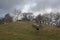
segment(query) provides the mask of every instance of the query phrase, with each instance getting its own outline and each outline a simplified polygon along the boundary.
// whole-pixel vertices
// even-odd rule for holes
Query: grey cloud
[[[34,9],[33,7],[33,10],[40,10],[39,11],[43,9],[43,10],[47,8],[49,8],[49,7],[54,9],[55,8],[59,9],[60,7],[60,0],[46,0],[38,1],[40,0],[37,1],[37,5]],[[36,8],[37,9],[35,9],[35,8]]]
[[[0,8],[7,8],[5,9],[10,8],[21,3],[21,0],[0,0]]]
[[[52,7],[52,8],[55,8],[55,7],[60,7],[60,0],[0,0],[0,8],[6,8],[6,9],[12,8],[12,7],[15,7],[16,5],[23,6],[25,3],[32,3],[32,2],[36,2],[37,3],[37,6],[34,8],[35,10],[37,9],[37,10],[43,9],[47,7]],[[35,8],[36,8],[36,9]]]
[[[8,10],[6,11],[10,11],[14,9],[15,8],[17,7],[15,6],[19,6],[21,8],[26,4],[31,3],[31,5],[34,1],[37,5],[36,6],[31,8],[30,10],[34,11],[38,11],[43,10],[47,8],[51,8],[59,10],[60,8],[60,0],[0,0],[0,9],[3,9],[3,11]]]

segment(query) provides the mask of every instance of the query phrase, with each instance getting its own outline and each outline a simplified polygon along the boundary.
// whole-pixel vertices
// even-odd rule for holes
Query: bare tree
[[[0,24],[4,24],[4,18],[0,18]]]
[[[29,21],[31,21],[33,18],[33,13],[23,13],[23,17],[22,20]]]
[[[41,23],[42,19],[42,16],[40,14],[35,18],[36,22]]]
[[[15,17],[14,15],[15,19],[13,19],[17,21],[21,13],[21,11],[20,10],[16,10],[15,8],[14,13]]]
[[[12,19],[13,19],[10,15],[9,13],[5,15],[4,20],[5,23],[9,23],[13,21]]]

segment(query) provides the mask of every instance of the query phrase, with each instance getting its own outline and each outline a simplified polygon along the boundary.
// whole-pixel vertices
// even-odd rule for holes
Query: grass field
[[[41,26],[39,31],[35,30],[32,26],[33,22],[24,22],[20,21],[22,22],[18,22],[6,24],[0,25],[0,40],[60,40],[60,28],[53,27],[46,25],[42,24],[42,26]]]

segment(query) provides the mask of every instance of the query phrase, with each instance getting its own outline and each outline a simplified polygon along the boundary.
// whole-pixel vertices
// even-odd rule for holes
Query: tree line
[[[57,27],[60,27],[59,23],[60,24],[60,13],[59,12],[56,12],[56,13],[52,12],[48,14],[48,13],[43,14],[42,16],[40,13],[39,15],[35,16],[33,15],[33,13],[21,13],[21,11],[17,11],[16,9],[14,14],[15,16],[14,17],[10,15],[8,12],[7,14],[4,16],[4,18],[0,18],[0,24],[7,24],[7,23],[13,22],[15,19],[16,21],[32,21],[32,22],[36,22],[40,24],[46,24],[46,25],[57,26]],[[21,17],[21,19],[18,20],[19,17]],[[14,17],[16,18],[14,19]],[[22,18],[21,15],[22,15]],[[14,20],[13,19],[14,19]]]

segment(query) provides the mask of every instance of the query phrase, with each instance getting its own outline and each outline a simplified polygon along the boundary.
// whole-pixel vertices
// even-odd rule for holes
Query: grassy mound
[[[0,25],[0,40],[60,40],[60,28],[53,27],[46,25],[42,24],[42,26],[41,26],[39,31],[35,30],[32,26],[33,22],[24,22],[20,21],[22,22],[17,22],[8,24]]]

